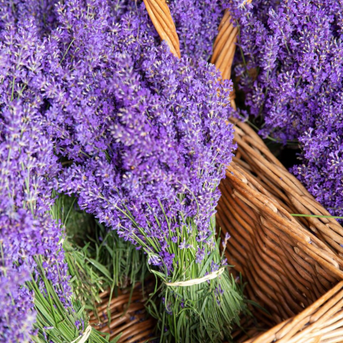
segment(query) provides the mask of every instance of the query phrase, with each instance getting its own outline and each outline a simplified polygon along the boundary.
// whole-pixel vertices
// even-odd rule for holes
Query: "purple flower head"
[[[197,252],[196,255],[196,263],[200,264],[204,259],[205,257],[205,248],[201,248],[199,247]]]
[[[181,216],[194,218],[202,242],[210,238],[209,222],[219,197],[218,184],[225,174],[225,166],[230,163],[234,146],[232,126],[226,122],[232,111],[227,102],[231,88],[231,82],[219,82],[220,76],[215,67],[200,59],[175,58],[164,43],[160,45],[156,31],[149,21],[144,6],[127,5],[121,16],[105,1],[96,1],[97,6],[87,7],[79,1],[71,1],[58,8],[58,29],[52,32],[47,49],[54,52],[44,67],[43,93],[50,105],[46,113],[49,136],[54,140],[57,153],[67,158],[70,162],[58,178],[55,187],[68,194],[76,193],[81,208],[96,215],[100,221],[117,230],[122,237],[136,244],[145,239],[136,227],[144,227],[146,236],[161,241],[168,239],[167,230],[174,232],[182,220]],[[150,263],[161,264],[155,256],[149,256]],[[136,225],[123,213],[128,211],[135,221]],[[177,219],[168,224],[164,217]],[[172,267],[171,258],[167,257],[167,266]],[[167,248],[156,252],[165,255]]]
[[[182,250],[183,249],[188,249],[193,248],[191,244],[188,244],[186,243],[186,239],[184,239],[178,247]]]
[[[178,241],[178,237],[176,236],[172,237],[171,236],[171,240],[173,243],[177,243]]]
[[[213,43],[218,33],[218,26],[222,17],[222,9],[221,2],[217,0],[170,0],[169,6],[173,20],[174,20],[180,43],[181,55],[187,55],[192,58],[197,59],[201,58],[207,61],[212,54]]]
[[[0,4],[0,64],[1,68],[0,81],[0,243],[1,259],[6,261],[0,272],[0,282],[3,291],[0,300],[0,335],[5,335],[7,341],[26,341],[32,332],[32,325],[35,319],[33,308],[33,296],[23,284],[30,279],[30,273],[36,274],[35,256],[42,255],[46,266],[48,279],[55,284],[60,284],[63,288],[62,293],[68,296],[70,290],[63,252],[58,244],[58,239],[61,235],[61,228],[50,216],[50,209],[53,204],[52,193],[53,189],[51,181],[58,173],[60,166],[54,153],[54,146],[47,134],[47,123],[44,115],[46,105],[40,89],[43,71],[42,67],[46,56],[45,41],[42,37],[42,28],[37,25],[38,19],[31,14],[30,6],[34,1],[22,2],[18,1],[15,6],[5,2]],[[39,285],[43,290],[43,282]]]
[[[263,136],[271,135],[286,144],[288,139],[298,141],[301,149],[300,164],[290,169],[315,197],[320,202],[334,215],[343,215],[343,171],[341,162],[343,151],[343,101],[342,82],[343,58],[342,3],[329,1],[299,1],[291,0],[286,2],[257,0],[241,8],[236,0],[231,4],[231,8],[240,26],[239,45],[245,56],[244,62],[238,55],[235,62],[235,73],[240,76],[242,89],[246,92],[246,103],[252,115],[262,115],[266,124],[260,132]]]
[[[222,241],[222,248],[225,249],[226,249],[228,240],[231,238],[230,234],[227,232],[226,232],[224,241]]]

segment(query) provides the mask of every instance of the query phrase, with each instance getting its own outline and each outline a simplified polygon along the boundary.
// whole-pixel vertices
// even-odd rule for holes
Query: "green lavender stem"
[[[233,324],[239,325],[239,314],[249,314],[243,292],[243,286],[235,282],[234,278],[229,273],[226,266],[225,272],[216,278],[194,285],[185,287],[171,286],[165,284],[169,283],[197,279],[223,267],[224,253],[220,253],[219,245],[221,240],[215,241],[215,222],[213,217],[210,224],[212,236],[201,242],[197,239],[198,235],[197,227],[191,218],[184,219],[176,232],[170,232],[165,235],[169,253],[174,254],[172,271],[164,265],[163,258],[159,269],[149,266],[150,270],[160,282],[160,286],[151,297],[148,306],[149,311],[158,321],[158,327],[161,333],[161,343],[167,343],[220,342],[224,339],[230,339]],[[123,214],[130,218],[144,238],[133,237],[140,244],[150,259],[158,260],[162,242],[147,235],[145,229],[140,227],[134,220],[130,212],[126,209]],[[196,254],[199,248],[205,253],[202,261],[197,261]],[[156,297],[160,297],[160,306],[156,305]],[[177,219],[164,218],[171,228],[169,221]],[[179,248],[182,242],[183,247]]]

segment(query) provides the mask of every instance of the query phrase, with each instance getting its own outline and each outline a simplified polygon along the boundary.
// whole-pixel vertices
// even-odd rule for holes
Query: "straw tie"
[[[69,343],[85,343],[89,337],[91,333],[92,329],[91,325],[88,325],[88,326],[82,335],[76,338],[76,339]]]
[[[214,279],[221,275],[224,272],[225,268],[226,267],[222,267],[222,268],[205,276],[201,278],[191,279],[192,280],[173,282],[169,283],[165,283],[167,286],[182,287],[190,286],[200,284],[209,280]]]

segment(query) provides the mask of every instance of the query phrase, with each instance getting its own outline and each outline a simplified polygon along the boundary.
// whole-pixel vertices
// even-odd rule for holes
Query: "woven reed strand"
[[[119,291],[118,297],[112,297],[110,302],[110,291],[108,290],[100,294],[101,302],[97,308],[97,314],[92,312],[90,315],[90,324],[101,332],[110,334],[110,340],[114,339],[117,335],[121,334],[119,342],[124,343],[144,342],[149,339],[150,339],[156,325],[156,321],[147,315],[144,305],[147,294],[152,291],[152,284],[148,284],[148,287],[143,294],[139,284],[137,284],[131,296],[131,303],[130,300],[130,290]],[[108,314],[110,312],[111,322],[108,321]],[[128,305],[130,301],[130,307]]]
[[[179,39],[176,30],[175,25],[173,20],[168,6],[164,0],[143,0],[145,4],[148,13],[157,31],[160,36],[161,40],[165,40],[170,48],[171,52],[177,57],[181,58]]]

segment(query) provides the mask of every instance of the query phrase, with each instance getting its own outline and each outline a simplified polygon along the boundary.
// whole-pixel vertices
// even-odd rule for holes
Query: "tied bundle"
[[[160,319],[159,324],[163,334],[162,341],[195,342],[208,340],[216,343],[229,336],[232,323],[238,323],[238,314],[246,310],[241,287],[229,274],[215,235],[214,212],[220,195],[217,188],[232,157],[233,145],[233,127],[226,122],[232,110],[227,104],[232,87],[229,81],[221,82],[219,73],[214,66],[204,61],[184,57],[180,59],[173,56],[165,44],[161,44],[142,3],[138,8],[134,2],[123,3],[121,8],[114,8],[106,1],[93,1],[85,4],[75,0],[58,6],[58,29],[52,32],[49,42],[56,58],[47,61],[46,88],[50,105],[46,115],[51,124],[49,131],[57,150],[66,160],[66,166],[57,179],[55,187],[60,191],[77,197],[80,208],[93,214],[108,227],[117,230],[120,236],[131,242],[147,254],[150,269],[160,280],[161,307],[157,308],[151,301],[151,311]]]
[[[49,107],[47,99],[42,93],[44,80],[44,65],[50,53],[46,48],[47,41],[44,37],[48,30],[44,24],[49,23],[49,16],[44,16],[48,10],[42,11],[43,2],[32,0],[14,4],[7,1],[0,1],[0,288],[0,342],[85,342],[85,341],[101,343],[109,342],[96,331],[87,326],[87,320],[84,308],[72,292],[72,288],[76,275],[71,272],[69,262],[72,258],[77,264],[76,253],[66,239],[63,227],[55,214],[57,204],[54,193],[52,179],[56,178],[62,167],[54,151],[54,142],[50,139],[45,112]],[[31,14],[34,7],[36,18]]]
[[[39,30],[25,5],[17,6],[4,2],[0,2],[0,172],[0,284],[1,288],[0,303],[0,342],[29,342],[33,324],[38,319],[33,292],[24,283],[31,282],[41,291],[43,299],[48,293],[47,288],[52,284],[62,308],[72,308],[68,269],[64,259],[64,252],[58,240],[62,236],[61,227],[48,214],[53,203],[51,179],[57,176],[60,166],[53,150],[53,145],[46,133],[46,122],[44,118],[43,101],[39,87],[39,81],[42,71],[42,62],[44,58],[44,43],[40,37]]]

